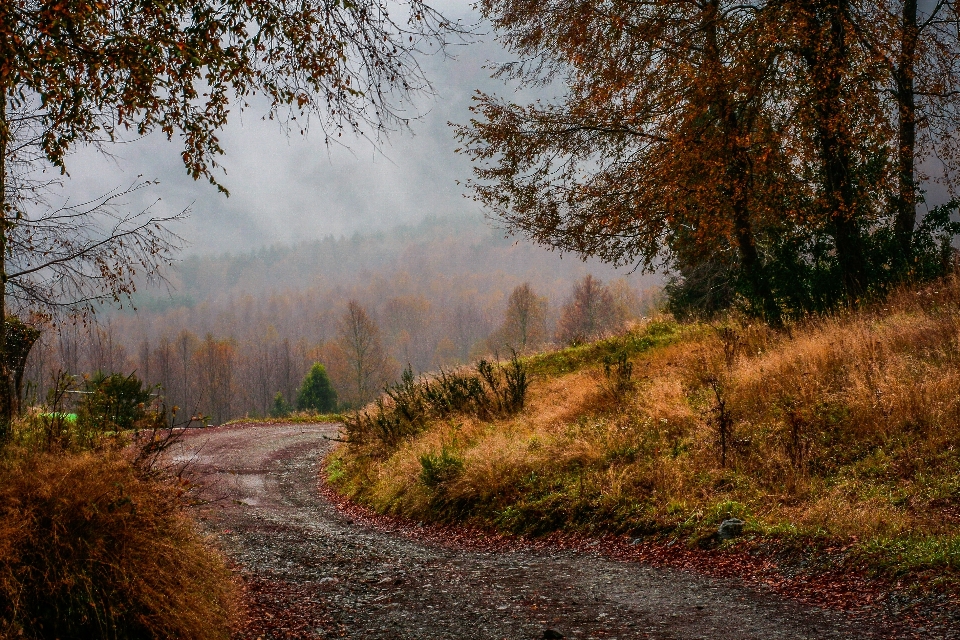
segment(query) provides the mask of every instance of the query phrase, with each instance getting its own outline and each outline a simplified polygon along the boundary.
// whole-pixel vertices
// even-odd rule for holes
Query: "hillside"
[[[542,353],[523,361],[532,379],[523,408],[515,414],[468,410],[440,416],[428,411],[393,440],[374,429],[348,429],[349,440],[328,462],[328,478],[347,495],[378,510],[421,520],[469,523],[508,532],[539,535],[555,530],[681,540],[692,546],[721,547],[776,541],[776,547],[831,550],[834,565],[914,578],[922,583],[955,582],[960,564],[960,397],[956,392],[960,378],[960,279],[953,277],[925,289],[895,293],[883,306],[799,324],[780,332],[734,320],[712,324],[679,324],[662,318],[601,342]],[[721,520],[743,519],[745,536],[724,543],[715,536]]]
[[[574,256],[565,256],[506,235],[481,216],[463,214],[428,218],[416,225],[401,225],[387,232],[377,231],[284,245],[273,245],[249,252],[187,256],[170,274],[169,287],[142,290],[134,297],[134,306],[148,314],[206,303],[212,304],[243,296],[263,297],[290,291],[353,290],[367,286],[372,279],[393,284],[398,280],[404,289],[433,289],[450,298],[472,290],[483,296],[528,280],[549,299],[562,299],[572,281],[590,272],[603,279],[628,278],[633,285],[644,288],[657,284],[659,279],[614,269],[598,261],[582,261]]]

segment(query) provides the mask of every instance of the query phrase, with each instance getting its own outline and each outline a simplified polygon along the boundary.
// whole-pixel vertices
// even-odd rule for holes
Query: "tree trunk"
[[[917,12],[917,0],[904,0],[902,11],[900,56],[895,74],[896,96],[898,105],[899,179],[894,226],[897,254],[895,258],[899,267],[904,271],[908,268],[912,258],[912,244],[916,215],[915,151],[916,139],[915,127],[916,123],[914,81],[914,70],[918,37]]]
[[[843,95],[842,84],[848,65],[848,53],[846,43],[846,0],[838,0],[827,5],[809,4],[804,8],[812,21],[806,30],[814,38],[804,49],[803,54],[810,73],[814,108],[816,141],[821,168],[825,218],[834,237],[836,255],[847,300],[852,303],[860,299],[865,291],[866,279],[866,261],[861,231],[858,223],[853,175],[852,143]],[[819,9],[827,14],[822,21],[817,14]]]
[[[9,126],[7,118],[7,108],[6,83],[0,83],[0,441],[7,440],[10,436],[12,420],[15,411],[13,387],[6,355],[6,311],[5,298],[7,282],[5,264],[7,236],[7,226],[9,205],[7,190],[7,156],[9,140]]]
[[[779,325],[781,321],[780,313],[756,246],[749,201],[752,184],[752,169],[748,152],[740,141],[745,133],[742,120],[736,113],[724,75],[717,34],[717,22],[719,18],[719,0],[712,0],[706,7],[705,24],[706,44],[705,51],[707,72],[713,95],[711,99],[718,113],[724,144],[723,153],[726,157],[725,181],[722,190],[732,212],[735,237],[740,259],[740,267],[751,291],[752,302],[759,302],[760,310],[767,321],[774,325]]]

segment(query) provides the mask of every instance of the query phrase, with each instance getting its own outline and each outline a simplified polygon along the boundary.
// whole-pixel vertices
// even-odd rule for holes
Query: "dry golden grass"
[[[641,534],[658,532],[695,538],[713,531],[720,520],[733,515],[746,519],[753,534],[852,539],[897,570],[930,567],[960,568],[960,296],[960,280],[953,278],[919,291],[902,290],[876,308],[805,322],[779,334],[765,327],[734,322],[681,328],[677,341],[633,355],[632,389],[624,394],[611,393],[599,358],[582,355],[610,352],[609,344],[571,355],[560,352],[532,364],[545,372],[534,381],[525,411],[508,419],[485,423],[469,417],[436,422],[392,451],[372,451],[376,445],[346,447],[331,464],[345,491],[379,509],[424,519],[467,520],[520,532],[540,532],[560,528]],[[460,462],[455,474],[438,486],[427,486],[421,479],[422,458],[442,451]],[[718,426],[723,418],[731,424],[725,464],[721,465]],[[643,339],[644,327],[620,340],[625,344]],[[577,364],[543,368],[545,361]]]
[[[207,639],[228,638],[236,604],[235,584],[223,560],[183,514],[174,485],[143,476],[117,452],[48,453],[7,450],[0,462],[0,637],[51,638],[162,638]]]

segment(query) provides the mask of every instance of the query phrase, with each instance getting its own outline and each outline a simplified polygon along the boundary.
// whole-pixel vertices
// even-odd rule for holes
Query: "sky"
[[[476,89],[510,95],[514,89],[490,78],[486,63],[509,61],[509,54],[495,42],[487,26],[480,24],[473,43],[453,48],[454,59],[435,56],[422,59],[436,94],[419,102],[422,117],[412,123],[412,130],[394,134],[377,147],[364,140],[347,140],[348,148],[325,146],[322,131],[286,135],[276,122],[262,120],[266,105],[235,113],[220,137],[226,154],[219,159],[226,172],[221,181],[232,193],[228,199],[205,181],[192,181],[180,161],[180,143],[155,134],[139,141],[112,146],[113,158],[106,158],[92,150],[79,150],[69,161],[68,194],[73,201],[84,201],[133,182],[140,176],[161,184],[139,194],[129,206],[141,208],[156,201],[155,212],[169,214],[190,208],[189,220],[174,229],[185,239],[187,255],[246,251],[273,244],[387,229],[403,224],[414,224],[429,216],[460,215],[484,215],[479,205],[464,197],[464,188],[458,184],[472,175],[469,160],[453,151],[458,147],[448,122],[467,123],[472,95]],[[449,17],[478,25],[478,17],[464,0],[441,0],[436,6]],[[928,203],[935,205],[949,198],[941,186],[928,184]],[[551,95],[523,95],[520,100]]]
[[[181,143],[156,135],[112,147],[113,158],[106,158],[91,150],[79,150],[69,161],[70,182],[67,188],[73,201],[90,198],[135,181],[138,176],[161,183],[129,202],[131,207],[153,204],[155,212],[170,214],[189,207],[191,216],[175,230],[187,241],[186,253],[199,254],[245,251],[266,245],[390,228],[400,224],[415,223],[428,216],[483,214],[479,205],[463,197],[464,188],[456,183],[470,177],[470,161],[455,152],[457,145],[447,121],[467,123],[472,93],[477,89],[511,92],[500,80],[492,80],[484,66],[489,60],[503,62],[508,54],[487,35],[480,34],[473,43],[453,48],[454,60],[435,56],[423,59],[423,65],[435,89],[435,97],[419,100],[422,117],[413,123],[411,131],[394,134],[378,148],[363,140],[348,140],[349,148],[327,147],[319,128],[303,137],[296,133],[286,135],[275,121],[263,121],[264,104],[241,114],[236,113],[220,136],[226,154],[219,160],[226,172],[221,181],[232,192],[228,199],[207,182],[191,180],[180,161]],[[449,0],[437,6],[448,16],[476,24],[477,18],[466,2]]]

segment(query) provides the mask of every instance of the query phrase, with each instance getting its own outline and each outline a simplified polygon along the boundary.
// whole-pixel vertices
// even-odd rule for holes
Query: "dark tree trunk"
[[[901,44],[898,65],[895,72],[896,94],[898,106],[898,159],[899,179],[894,226],[898,266],[904,271],[908,268],[912,258],[912,242],[916,219],[916,193],[915,170],[916,120],[915,107],[914,70],[918,37],[917,10],[917,0],[905,0],[902,7]]]
[[[719,0],[712,0],[707,6],[705,17],[706,46],[705,50],[707,71],[712,87],[712,101],[717,111],[723,139],[726,165],[723,191],[728,201],[733,220],[736,243],[740,260],[740,269],[751,290],[752,303],[759,301],[760,311],[767,321],[775,325],[781,323],[780,312],[756,246],[755,234],[751,218],[750,201],[753,173],[748,150],[739,141],[747,137],[743,120],[734,107],[724,75],[717,34],[717,22],[719,18]]]
[[[823,205],[825,210],[825,218],[834,237],[837,260],[848,302],[856,302],[865,293],[866,277],[866,261],[858,214],[853,180],[854,162],[850,152],[852,145],[842,83],[848,67],[846,22],[847,0],[836,0],[824,3],[805,3],[804,10],[811,22],[806,30],[812,39],[804,48],[803,54],[809,70],[815,120],[815,135],[821,169]]]
[[[6,313],[5,298],[7,282],[5,264],[7,237],[7,224],[9,210],[7,176],[7,156],[9,141],[9,127],[7,117],[7,108],[6,83],[0,81],[0,442],[9,439],[12,421],[15,410],[15,396],[6,353]]]

